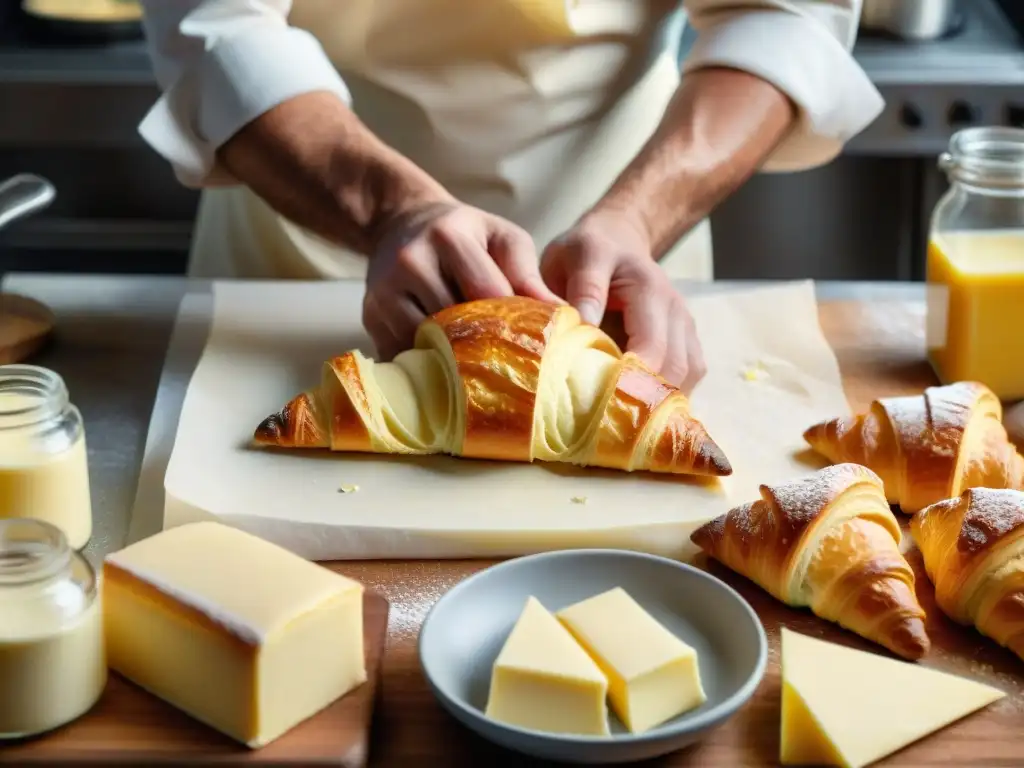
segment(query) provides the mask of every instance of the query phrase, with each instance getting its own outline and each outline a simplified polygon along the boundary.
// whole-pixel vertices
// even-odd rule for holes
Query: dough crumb
[[[571,496],[571,502],[575,504],[587,504],[587,496]]]
[[[751,366],[741,371],[740,374],[745,381],[755,381],[767,378],[768,374],[763,362],[758,360]]]
[[[353,493],[359,490],[359,485],[346,484],[341,486],[338,490],[338,492],[344,494],[348,494]]]

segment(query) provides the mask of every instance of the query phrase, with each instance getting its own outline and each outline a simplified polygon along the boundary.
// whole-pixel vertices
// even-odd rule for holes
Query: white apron
[[[652,134],[679,82],[678,47],[684,20],[676,0],[295,0],[289,22],[316,35],[352,90],[354,110],[373,132],[426,170],[460,200],[513,221],[530,232],[540,249],[570,226],[599,198]],[[366,259],[331,244],[283,218],[244,187],[205,189],[201,200],[189,269],[193,276],[295,279],[334,279],[366,276]],[[705,220],[660,261],[672,278],[712,279],[711,229]]]

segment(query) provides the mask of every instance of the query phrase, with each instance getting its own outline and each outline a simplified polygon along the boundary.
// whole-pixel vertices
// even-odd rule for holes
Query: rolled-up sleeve
[[[769,82],[788,95],[800,111],[800,120],[764,165],[764,169],[778,171],[805,169],[825,163],[837,156],[845,143],[869,125],[884,108],[883,99],[851,54],[859,22],[862,0],[683,0],[690,22],[699,34],[683,66],[684,72],[710,67],[728,67],[749,72]]]
[[[232,184],[236,182],[216,163],[216,150],[246,124],[282,102],[301,94],[317,91],[335,92],[348,103],[351,94],[315,37],[286,23],[292,0],[143,0],[145,29],[154,70],[162,95],[138,127],[146,142],[171,163],[181,182],[192,187]]]

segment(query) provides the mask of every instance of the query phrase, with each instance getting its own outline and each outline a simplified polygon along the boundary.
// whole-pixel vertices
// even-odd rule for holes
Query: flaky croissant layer
[[[855,462],[871,468],[882,478],[890,502],[898,505],[903,513],[912,514],[930,504],[958,495],[968,487],[1024,489],[1024,459],[1009,440],[1002,422],[1002,407],[997,397],[984,385],[973,382],[961,382],[945,386],[928,388],[921,395],[880,399],[873,402],[867,412],[850,418],[839,418],[810,427],[803,435],[812,448],[833,462]]]
[[[803,478],[773,486],[760,486],[761,498],[731,511],[699,528],[691,537],[692,541],[726,566],[758,584],[777,599],[793,607],[807,607],[822,618],[830,620],[911,660],[924,656],[930,647],[924,624],[925,613],[916,599],[914,573],[900,551],[901,530],[887,503],[880,478],[868,468],[853,464],[838,464]]]
[[[937,604],[948,617],[962,624],[973,625],[982,633],[1024,658],[1024,491],[1001,489],[970,488],[956,498],[940,501],[918,512],[911,520],[911,532],[922,554],[927,575],[934,584]]]
[[[418,330],[415,348],[399,355],[390,363],[378,363],[353,350],[324,364],[320,388],[302,393],[256,428],[254,439],[258,445],[383,453],[428,454],[445,453],[461,457],[519,461],[545,460],[617,469],[715,476],[730,475],[731,465],[700,422],[692,417],[685,394],[650,370],[634,354],[623,353],[603,330],[582,322],[576,309],[519,297],[473,301],[443,310],[424,321]]]

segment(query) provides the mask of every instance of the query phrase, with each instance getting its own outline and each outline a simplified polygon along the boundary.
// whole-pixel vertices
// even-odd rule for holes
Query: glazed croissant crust
[[[809,607],[817,616],[834,622],[909,659],[918,659],[929,650],[923,611],[916,598],[914,573],[899,549],[902,532],[886,500],[881,480],[870,469],[854,464],[838,464],[809,476],[775,486],[761,486],[761,499],[739,507],[697,529],[691,536],[692,542],[731,569],[753,581],[782,602],[794,607]]]
[[[714,476],[730,475],[731,465],[700,422],[692,417],[686,395],[650,370],[634,354],[624,353],[603,330],[582,322],[576,309],[519,297],[475,301],[450,307],[425,320],[418,330],[414,348],[397,356],[392,363],[377,363],[354,350],[325,363],[320,388],[298,395],[279,413],[265,419],[255,431],[255,443],[290,448],[329,448],[335,451],[414,454],[446,453],[461,457],[519,461],[545,460],[616,469]]]
[[[922,395],[874,400],[867,413],[848,418],[839,418],[813,426],[803,435],[811,447],[833,462],[855,462],[871,468],[882,478],[890,503],[899,504],[902,511],[910,515],[931,503],[957,496],[968,487],[1024,489],[1024,459],[1009,440],[1002,422],[1002,407],[997,397],[984,385],[972,382],[961,382],[945,386],[928,388]]]
[[[970,488],[958,497],[941,501],[918,512],[911,520],[911,532],[922,554],[927,575],[934,584],[937,604],[948,617],[964,625],[973,625],[982,633],[1024,658],[1024,492],[1005,489]]]

